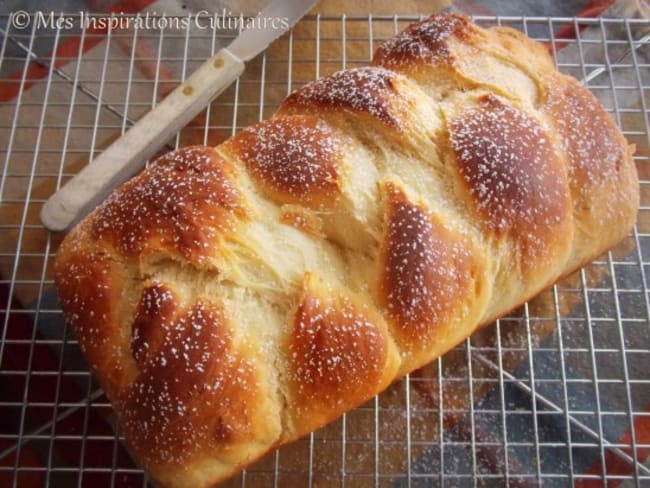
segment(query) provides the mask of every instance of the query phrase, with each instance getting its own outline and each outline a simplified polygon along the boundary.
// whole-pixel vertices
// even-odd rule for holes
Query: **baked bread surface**
[[[271,450],[317,429],[385,389],[392,381],[446,353],[479,327],[504,314],[616,244],[634,224],[638,203],[638,183],[630,146],[598,101],[577,81],[556,71],[546,50],[517,31],[498,27],[483,30],[459,15],[435,15],[410,27],[378,48],[370,67],[345,70],[313,82],[290,95],[271,118],[245,129],[218,147],[192,146],[165,155],[117,190],[68,235],[56,253],[55,278],[61,304],[93,371],[113,405],[134,457],[161,486],[209,486],[230,476]]]

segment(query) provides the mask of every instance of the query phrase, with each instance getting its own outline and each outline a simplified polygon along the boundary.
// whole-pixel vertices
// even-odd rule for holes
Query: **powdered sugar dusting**
[[[189,258],[201,261],[210,255],[211,241],[220,233],[231,231],[234,220],[228,217],[233,214],[243,215],[240,194],[223,170],[222,161],[211,148],[194,146],[182,149],[163,156],[142,173],[113,194],[97,211],[93,220],[93,231],[96,237],[115,240],[124,253],[140,252],[150,239],[159,239],[170,247],[178,250]]]
[[[400,75],[380,67],[363,67],[339,71],[327,77],[316,80],[303,87],[289,96],[284,105],[291,107],[298,106],[314,106],[320,109],[341,109],[356,112],[364,112],[397,129],[401,127],[399,122],[407,108],[407,104],[404,98],[396,89],[395,85]]]
[[[177,307],[177,299],[172,290],[160,283],[156,283],[145,288],[142,292],[132,327],[131,351],[137,362],[141,365],[146,364],[158,350],[165,337],[166,323],[172,319]]]
[[[377,51],[373,59],[373,64],[380,65],[390,68],[397,68],[407,64],[416,68],[423,63],[436,65],[450,63],[451,55],[447,42],[452,35],[459,35],[469,24],[468,18],[458,15],[440,14],[432,16],[425,20],[411,25],[402,32],[383,43]]]
[[[412,337],[430,337],[437,327],[443,324],[455,303],[466,293],[470,277],[467,263],[471,257],[469,249],[460,236],[455,236],[434,221],[425,209],[409,201],[402,191],[390,183],[387,187],[388,208],[386,233],[384,240],[383,260],[384,264],[381,284],[384,303],[388,313],[405,335]]]
[[[487,228],[499,234],[513,232],[513,237],[521,236],[526,243],[528,258],[538,258],[545,247],[545,239],[549,237],[549,232],[567,217],[569,210],[568,188],[550,141],[538,121],[490,95],[483,98],[477,107],[472,108],[451,123],[451,142],[458,161],[458,168],[476,207],[485,218]]]
[[[220,443],[245,434],[249,428],[251,411],[245,399],[254,393],[254,365],[252,361],[242,359],[232,350],[230,333],[220,310],[199,300],[192,308],[158,324],[163,333],[159,344],[148,344],[150,355],[124,401],[122,420],[131,442],[149,460],[159,463],[179,464],[185,462],[198,452],[216,447]],[[146,312],[148,305],[156,309],[169,299],[170,294],[163,291],[159,293],[148,293],[141,302]]]
[[[552,116],[560,135],[560,140],[569,160],[568,173],[574,195],[583,200],[593,199],[595,194],[605,191],[611,204],[606,207],[606,213],[599,216],[601,225],[606,225],[614,219],[624,216],[627,205],[623,201],[628,198],[630,189],[619,181],[619,162],[624,158],[624,150],[619,140],[617,128],[607,115],[598,100],[585,88],[574,81],[566,82],[569,86],[553,84],[554,80],[550,80],[549,96],[545,107]]]
[[[117,318],[116,302],[119,298],[120,290],[115,288],[114,283],[122,279],[121,270],[116,267],[109,254],[102,250],[76,250],[72,258],[55,261],[55,279],[59,299],[67,320],[73,327],[81,349],[87,355],[90,365],[97,368],[96,353],[106,348],[113,348],[117,333],[115,325]],[[105,366],[106,369],[116,373],[123,367],[120,354],[115,354]],[[80,238],[73,246],[82,241]],[[115,352],[121,353],[119,349]]]
[[[592,183],[611,179],[614,175],[617,161],[620,159],[622,150],[616,136],[616,130],[606,116],[598,101],[581,86],[575,86],[573,90],[560,91],[552,90],[548,102],[548,107],[552,112],[561,132],[563,145],[570,159],[569,173],[571,177],[576,177],[578,173]]]
[[[299,306],[294,321],[294,327],[287,353],[291,368],[290,379],[300,397],[311,402],[296,402],[296,405],[305,405],[307,414],[310,408],[317,408],[319,403],[325,403],[333,408],[359,401],[359,397],[367,398],[372,395],[381,376],[387,353],[385,339],[377,324],[368,318],[367,312],[357,306],[347,297],[339,293],[330,296],[320,297],[308,289]]]
[[[341,157],[343,142],[326,123],[313,117],[303,116],[286,116],[273,118],[245,129],[235,136],[232,141],[248,168],[262,185],[283,201],[301,203],[310,206],[332,201],[339,194],[339,185],[338,162]]]

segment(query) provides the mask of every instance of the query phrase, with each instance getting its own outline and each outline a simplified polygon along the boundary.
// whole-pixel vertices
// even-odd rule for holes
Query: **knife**
[[[45,227],[54,231],[66,230],[82,218],[106,198],[112,190],[138,172],[146,160],[153,156],[169,139],[188,123],[216,97],[224,91],[244,70],[244,64],[261,52],[273,41],[289,29],[315,4],[317,0],[273,0],[256,17],[263,19],[282,19],[284,22],[253,22],[249,24],[260,28],[244,29],[227,47],[222,49],[204,63],[153,109],[138,120],[129,130],[113,143],[46,201],[41,211],[40,218]],[[281,28],[274,29],[279,23]]]

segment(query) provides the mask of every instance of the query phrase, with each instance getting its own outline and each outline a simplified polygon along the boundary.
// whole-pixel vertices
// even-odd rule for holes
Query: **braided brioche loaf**
[[[272,118],[244,130],[216,148],[192,146],[164,156],[119,189],[66,237],[56,256],[55,277],[61,303],[91,367],[114,406],[134,456],[162,486],[206,486],[228,477],[270,450],[318,428],[385,389],[396,378],[440,356],[480,327],[515,307],[617,243],[633,224],[638,204],[638,186],[631,148],[600,104],[578,81],[557,72],[544,48],[510,28],[481,29],[460,15],[437,15],[413,25],[377,49],[372,67],[346,70],[309,84],[290,95]]]

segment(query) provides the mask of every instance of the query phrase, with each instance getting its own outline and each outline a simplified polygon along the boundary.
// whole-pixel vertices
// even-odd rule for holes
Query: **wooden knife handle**
[[[153,109],[137,121],[127,132],[114,142],[45,202],[40,215],[42,223],[50,230],[61,231],[69,228],[105,199],[113,189],[135,174],[156,151],[230,85],[244,71],[244,63],[236,56],[224,48],[204,63],[188,78]]]

